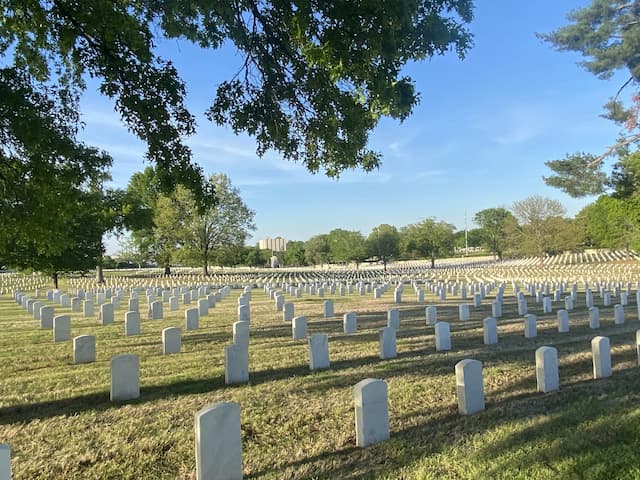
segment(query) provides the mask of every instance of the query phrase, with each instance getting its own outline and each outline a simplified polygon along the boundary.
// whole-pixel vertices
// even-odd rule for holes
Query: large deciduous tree
[[[303,266],[308,264],[305,257],[305,242],[301,241],[289,241],[286,246],[286,250],[284,253],[284,264],[287,266]]]
[[[330,262],[331,258],[331,252],[327,234],[321,234],[312,237],[307,240],[304,245],[305,259],[307,263],[314,265],[324,264]]]
[[[223,174],[215,174],[210,177],[208,188],[213,191],[216,197],[216,202],[202,213],[196,210],[185,222],[185,239],[184,243],[186,254],[195,257],[203,268],[204,275],[208,275],[208,267],[211,257],[223,255],[225,264],[236,265],[241,262],[237,254],[238,248],[243,246],[251,231],[255,230],[253,219],[255,214],[243,201],[237,188],[232,186],[229,178]]]
[[[437,222],[434,218],[428,218],[417,223],[408,225],[401,229],[401,234],[403,249],[406,255],[413,258],[426,257],[430,257],[431,261],[431,268],[435,268],[435,261],[436,257],[452,254],[454,243],[454,226],[442,221]]]
[[[331,258],[333,262],[342,263],[355,262],[357,266],[367,258],[367,254],[366,241],[362,234],[358,231],[349,231],[341,229],[335,229],[329,232],[328,237]]]
[[[28,75],[16,68],[0,68],[0,216],[2,223],[0,230],[0,264],[18,268],[32,268],[54,276],[54,284],[60,271],[85,270],[95,265],[101,255],[101,236],[104,230],[102,213],[103,197],[100,189],[112,160],[107,154],[85,145],[75,139],[77,115],[55,99],[68,98],[69,92],[51,87],[35,86]]]
[[[465,24],[472,19],[472,0],[417,0],[340,2],[226,0],[213,2],[110,1],[42,0],[38,1],[4,0],[0,25],[0,58],[3,74],[14,71],[39,86],[57,86],[60,95],[42,90],[57,107],[52,110],[61,123],[66,113],[76,124],[80,97],[87,75],[98,80],[100,92],[112,99],[126,127],[147,144],[147,158],[156,164],[160,184],[167,187],[179,182],[189,187],[201,201],[209,199],[201,169],[192,163],[191,152],[183,140],[195,131],[194,117],[185,104],[186,86],[172,62],[157,55],[157,45],[168,39],[187,41],[211,51],[230,44],[240,53],[236,75],[219,84],[207,116],[213,121],[256,137],[258,155],[275,148],[286,158],[302,162],[312,173],[324,169],[328,175],[338,175],[343,169],[360,167],[368,171],[380,165],[380,155],[367,148],[368,135],[382,116],[405,120],[419,100],[412,80],[402,72],[404,64],[452,51],[462,58],[473,42]],[[50,134],[26,138],[33,146],[54,137]],[[5,96],[0,95],[0,109],[11,107]],[[64,132],[64,139],[73,138],[73,132]]]
[[[126,194],[135,207],[137,223],[132,224],[132,237],[140,250],[144,251],[170,274],[170,264],[179,259],[189,264],[193,263],[201,265],[206,276],[211,262],[216,261],[227,265],[241,261],[237,248],[242,246],[248,235],[255,227],[253,223],[254,212],[245,205],[237,188],[233,187],[228,177],[223,174],[213,174],[202,189],[216,195],[216,202],[202,209],[192,191],[180,186],[170,194],[161,193],[155,169],[149,167],[143,172],[139,172],[133,175],[129,183]]]
[[[195,196],[192,192],[183,187],[178,187],[172,195],[168,196],[161,194],[157,202],[154,217],[154,237],[161,260],[167,268],[173,258],[178,257],[186,263],[196,263],[202,267],[204,275],[208,275],[208,267],[213,260],[221,265],[235,265],[241,262],[237,248],[242,247],[249,234],[255,227],[253,223],[254,212],[245,205],[238,189],[232,186],[228,177],[223,174],[214,174],[209,179],[207,189],[213,191],[217,201],[203,210],[199,209]]]
[[[509,232],[513,226],[516,222],[515,218],[506,208],[497,207],[482,210],[476,213],[473,220],[480,228],[481,236],[483,242],[489,249],[489,250],[501,260],[503,253],[509,242]]]
[[[384,269],[386,272],[387,264],[390,260],[399,256],[400,252],[400,235],[396,227],[388,224],[383,224],[374,227],[367,238],[367,248],[369,255],[374,257],[383,262]]]
[[[520,253],[526,254],[541,255],[556,252],[555,242],[554,238],[565,226],[557,220],[562,220],[566,212],[565,208],[559,201],[537,195],[533,195],[522,200],[514,202],[512,208],[513,213],[519,223],[520,229],[520,235],[518,241]]]
[[[547,184],[561,189],[570,195],[575,197],[603,193],[607,176],[601,169],[604,158],[627,151],[640,141],[640,125],[637,120],[640,109],[640,94],[639,90],[640,74],[640,6],[637,1],[625,0],[593,0],[590,6],[572,12],[567,16],[571,23],[549,34],[539,36],[561,50],[577,51],[586,58],[581,64],[586,70],[603,79],[610,78],[616,71],[625,71],[628,77],[615,95],[605,106],[606,116],[623,127],[620,138],[606,150],[598,154],[578,153],[567,155],[564,159],[548,161],[546,164],[555,174],[545,178]],[[626,89],[631,90],[631,104],[625,107],[620,100],[621,95]]]

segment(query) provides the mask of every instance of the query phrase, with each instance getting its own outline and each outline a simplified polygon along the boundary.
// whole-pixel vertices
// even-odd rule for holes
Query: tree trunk
[[[434,252],[432,252],[431,257],[431,269],[434,269],[435,267],[435,256]]]
[[[164,268],[164,275],[167,276],[171,275],[171,268],[169,264],[166,264]]]
[[[104,276],[103,267],[100,263],[96,268],[96,282],[99,284],[103,284],[104,282]]]
[[[54,284],[54,288],[57,289],[58,289],[58,273],[56,272],[54,272],[52,276],[52,277]]]
[[[208,265],[206,261],[205,261],[203,265],[203,274],[204,276],[208,276],[209,275],[208,270]]]
[[[385,272],[386,274],[387,268],[387,260],[383,258],[384,273]]]

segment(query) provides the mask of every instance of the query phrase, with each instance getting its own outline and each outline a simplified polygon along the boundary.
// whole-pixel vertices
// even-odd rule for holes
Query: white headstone
[[[500,300],[497,299],[492,302],[492,316],[495,318],[500,318],[502,315],[502,304]]]
[[[40,310],[44,303],[39,301],[35,301],[33,304],[33,309],[32,314],[33,312],[33,318],[36,320],[40,320]]]
[[[93,317],[94,315],[94,304],[93,300],[89,299],[85,299],[83,302],[83,313],[84,317]]]
[[[82,335],[73,338],[73,363],[76,364],[96,362],[96,357],[95,336],[91,335]]]
[[[459,312],[459,319],[460,321],[464,321],[469,320],[469,305],[467,304],[461,304],[458,306]]]
[[[212,480],[216,479],[235,480],[242,480],[243,476],[242,465],[242,452],[240,404],[232,402],[220,402],[196,412],[195,420],[196,480]]]
[[[111,386],[110,397],[111,401],[121,401],[135,399],[140,396],[139,373],[139,357],[136,355],[120,355],[111,358]]]
[[[69,295],[65,294],[62,294],[60,297],[60,305],[65,308],[70,307],[70,299]]]
[[[191,296],[190,292],[183,292],[182,295],[182,304],[185,305],[190,304],[191,302]]]
[[[139,310],[139,302],[138,298],[130,298],[128,302],[128,311],[134,311],[138,312]]]
[[[591,329],[598,329],[600,326],[600,322],[599,311],[598,307],[593,306],[595,307],[589,307],[589,325]]]
[[[451,350],[450,327],[449,323],[440,321],[435,324],[435,333],[436,351],[446,351]]]
[[[285,300],[284,295],[280,294],[274,297],[274,305],[277,312],[278,312],[282,311],[284,306]]]
[[[72,298],[71,299],[71,308],[72,312],[79,312],[82,310],[81,307],[81,299],[78,297],[74,297]]]
[[[525,338],[533,338],[537,336],[537,319],[536,315],[532,314],[528,314],[524,316],[524,334]]]
[[[477,308],[481,306],[482,297],[481,296],[479,293],[474,293],[473,296],[473,304],[475,308]]]
[[[204,298],[198,300],[198,308],[200,317],[206,316],[208,315],[209,303],[208,299]]]
[[[162,338],[163,354],[165,355],[179,353],[181,352],[181,333],[179,328],[175,327],[168,327],[162,330]]]
[[[285,304],[284,302],[283,313],[283,320],[286,322],[291,322],[294,316],[294,303],[290,302],[286,302]]]
[[[214,308],[216,304],[215,294],[208,294],[207,297],[208,305],[210,308]]]
[[[293,318],[292,323],[292,336],[294,340],[302,340],[306,338],[307,332],[307,324],[306,317],[299,316]]]
[[[552,301],[551,297],[544,297],[543,300],[543,313],[547,314],[552,313]]]
[[[568,311],[564,309],[560,309],[557,313],[557,328],[559,333],[565,333],[569,332],[569,318]]]
[[[334,305],[332,300],[325,300],[324,303],[323,307],[323,312],[324,318],[332,318],[334,315]]]
[[[592,349],[593,371],[594,379],[605,378],[612,375],[610,347],[610,342],[608,337],[598,336],[592,339],[591,343]]]
[[[175,311],[179,309],[179,300],[178,296],[173,296],[169,297],[169,310],[171,311]]]
[[[523,316],[527,314],[528,312],[528,308],[526,299],[519,299],[518,302],[518,315]]]
[[[0,444],[0,480],[11,480],[12,478],[11,459],[10,446],[7,444]]]
[[[614,323],[619,325],[624,324],[625,321],[624,308],[621,304],[616,304],[614,307]]]
[[[114,313],[113,304],[107,303],[103,303],[100,307],[100,312],[98,322],[103,325],[107,325],[113,323],[114,319]]]
[[[189,308],[185,310],[185,330],[189,331],[190,330],[197,330],[199,327],[199,323],[200,313],[198,308],[192,307],[194,308]]]
[[[149,309],[149,319],[155,320],[159,320],[163,319],[163,305],[161,301],[155,301],[150,304]]]
[[[365,379],[356,384],[354,388],[355,421],[356,435],[356,446],[363,447],[389,439],[388,395],[386,381],[375,379]]]
[[[623,307],[624,306],[628,305],[628,293],[626,292],[621,292],[620,297],[620,303]]]
[[[310,336],[308,340],[309,345],[310,367],[311,370],[325,369],[330,367],[328,345],[328,335],[326,334],[317,333]]]
[[[125,313],[125,336],[131,336],[140,334],[140,316],[138,311],[129,311]]]
[[[393,308],[388,310],[387,315],[387,326],[391,328],[393,328],[397,330],[400,328],[400,319],[399,310],[395,308]]]
[[[396,288],[394,291],[394,301],[397,305],[398,304],[402,303],[402,289]]]
[[[591,292],[592,291],[587,290],[585,294],[585,303],[587,308],[590,308],[594,306],[593,296]]]
[[[233,323],[233,343],[239,345],[243,346],[248,347],[249,343],[249,338],[250,326],[249,322],[243,321],[238,321]]]
[[[544,346],[537,349],[535,353],[537,386],[537,391],[545,393],[559,389],[558,355],[557,349],[549,346]]]
[[[40,328],[49,329],[53,328],[54,307],[50,306],[42,306],[40,309]]]
[[[497,320],[492,317],[486,317],[483,321],[484,343],[486,345],[498,344]]]
[[[396,343],[396,329],[391,327],[386,327],[379,329],[379,342],[380,358],[383,359],[396,358],[397,354]]]
[[[53,342],[59,342],[71,340],[71,319],[69,315],[58,315],[53,318]]]
[[[572,296],[569,296],[565,297],[565,309],[568,311],[572,311],[574,307],[574,301]]]
[[[355,334],[357,330],[357,317],[355,312],[346,312],[343,317],[343,332],[346,334]]]
[[[238,321],[245,321],[249,322],[250,320],[250,306],[248,305],[241,305],[237,307],[238,314],[237,317]]]
[[[458,362],[455,366],[455,370],[459,413],[463,415],[470,415],[484,410],[485,405],[482,370],[482,362],[471,359],[465,359]]]
[[[248,347],[245,345],[233,344],[225,347],[225,383],[228,384],[245,383],[249,381],[248,358]]]
[[[426,307],[425,311],[426,317],[426,324],[429,325],[435,325],[437,322],[437,308],[434,306],[428,306],[430,307]]]

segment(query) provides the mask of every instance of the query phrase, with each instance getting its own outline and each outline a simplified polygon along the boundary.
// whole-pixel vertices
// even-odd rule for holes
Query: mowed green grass
[[[626,324],[613,325],[613,307],[601,308],[601,329],[590,331],[582,292],[570,317],[571,333],[557,334],[555,313],[542,315],[541,306],[527,296],[530,312],[539,315],[537,339],[525,339],[511,289],[506,290],[497,346],[483,346],[482,319],[491,314],[489,294],[480,309],[471,308],[471,321],[458,322],[458,298],[441,302],[428,293],[425,304],[417,305],[410,284],[405,286],[396,360],[378,359],[378,329],[386,325],[386,311],[393,306],[393,288],[377,301],[370,295],[286,298],[295,303],[295,314],[308,317],[309,333],[328,332],[331,370],[309,372],[307,342],[291,340],[291,329],[261,289],[254,289],[251,304],[250,381],[247,385],[225,386],[223,347],[231,343],[239,290],[235,290],[200,321],[200,330],[183,333],[182,354],[161,355],[161,330],[169,326],[184,326],[184,310],[167,312],[163,321],[143,320],[141,336],[124,337],[125,298],[113,324],[105,327],[59,306],[55,311],[72,315],[72,335],[95,334],[98,361],[84,365],[72,365],[72,342],[52,343],[52,330],[44,330],[8,296],[0,297],[0,442],[10,444],[15,479],[195,479],[194,413],[214,402],[233,401],[241,403],[244,478],[303,479],[457,479],[640,478],[637,452],[640,445],[640,372],[636,361],[635,330],[640,328],[635,301],[626,308]],[[365,449],[355,448],[353,385],[366,378],[384,378],[389,389],[390,440]],[[454,365],[464,357],[483,361],[486,411],[468,417],[458,415]],[[110,357],[128,353],[140,355],[141,397],[135,401],[114,404],[109,401]],[[534,349],[552,344],[559,350],[561,391],[547,394],[536,393]],[[614,374],[611,378],[593,381],[590,340],[597,334],[611,338]],[[438,318],[452,323],[452,352],[436,352],[433,328],[425,324],[425,305],[438,305]],[[342,313],[358,312],[358,334],[342,334]],[[335,318],[322,319],[322,302],[329,297],[335,301]]]

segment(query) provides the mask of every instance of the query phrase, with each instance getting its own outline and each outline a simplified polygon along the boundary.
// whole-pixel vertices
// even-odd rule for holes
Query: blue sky
[[[337,228],[359,230],[366,236],[375,225],[387,223],[400,227],[431,216],[464,229],[466,211],[470,229],[474,213],[485,208],[504,206],[534,194],[557,198],[572,216],[593,199],[574,199],[543,184],[542,176],[549,174],[543,162],[576,151],[599,153],[615,140],[619,128],[600,117],[602,106],[623,82],[620,76],[603,82],[575,64],[581,59],[574,53],[558,52],[535,37],[535,32],[547,32],[566,24],[566,13],[589,4],[589,0],[539,0],[535,2],[518,2],[511,0],[476,0],[474,22],[469,26],[475,37],[475,45],[461,62],[454,54],[407,66],[406,73],[414,78],[422,99],[411,118],[402,123],[384,119],[370,137],[370,146],[383,154],[383,166],[373,173],[347,172],[338,181],[308,173],[302,166],[283,160],[273,151],[260,160],[255,154],[255,142],[248,136],[235,136],[229,128],[215,126],[201,115],[211,103],[216,85],[236,72],[242,60],[232,48],[207,53],[185,43],[166,41],[158,46],[163,57],[172,58],[188,86],[187,103],[198,119],[198,133],[188,140],[197,161],[207,173],[225,172],[239,189],[246,204],[256,212],[255,221],[257,228],[249,244],[267,236],[299,240]],[[144,168],[144,145],[122,127],[110,100],[99,96],[92,82],[82,101],[85,141],[108,150],[114,158],[113,183],[124,188],[131,174]],[[108,242],[110,254],[119,249],[113,239]]]

